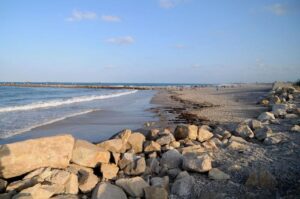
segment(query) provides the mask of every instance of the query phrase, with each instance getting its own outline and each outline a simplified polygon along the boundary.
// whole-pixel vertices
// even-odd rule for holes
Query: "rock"
[[[0,198],[3,199],[12,199],[12,198],[14,194],[15,196],[16,192],[9,192],[7,193],[3,193],[1,194],[0,192]]]
[[[172,141],[170,144],[171,147],[178,148],[180,147],[180,142],[176,141]]]
[[[178,125],[175,130],[174,132],[174,136],[176,140],[180,140],[183,139],[188,138],[192,140],[196,140],[198,133],[198,127],[194,125]]]
[[[128,142],[135,153],[139,153],[143,151],[143,144],[145,140],[145,136],[143,134],[139,133],[135,133],[131,134],[128,140]]]
[[[291,114],[286,114],[285,117],[287,119],[293,119],[298,118],[298,115],[297,114],[289,113]]]
[[[205,148],[200,145],[193,145],[195,146],[184,147],[179,149],[179,150],[182,154],[183,155],[187,153],[192,153],[190,152],[194,153],[201,154],[205,152],[206,151]]]
[[[198,141],[203,142],[208,140],[213,137],[213,134],[206,128],[202,126],[198,129],[198,134],[197,139]]]
[[[237,128],[235,130],[236,135],[241,137],[244,138],[252,138],[254,137],[254,133],[253,132],[248,125],[242,123],[240,124],[239,124]]]
[[[15,181],[11,183],[6,187],[6,191],[14,191],[12,190],[20,191],[27,188],[31,187],[43,181],[43,179],[42,179],[37,176],[34,176],[36,177],[21,180]]]
[[[0,162],[1,168],[0,177],[7,178],[15,177],[29,172],[38,168],[44,167],[65,168],[69,165],[69,162],[72,156],[72,152],[74,144],[74,138],[70,135],[58,135],[60,136],[55,136],[28,140],[0,146]]]
[[[260,105],[261,104],[265,106],[269,105],[270,102],[268,101],[270,100],[264,99],[260,101]]]
[[[6,188],[7,185],[7,181],[6,181],[2,179],[0,179],[0,193],[4,192]]]
[[[173,169],[168,170],[168,172],[167,172],[169,177],[172,179],[175,179],[177,176],[181,171],[180,169],[177,168]]]
[[[161,149],[161,145],[154,141],[147,141],[149,142],[145,142],[144,151],[145,152],[149,152],[160,151]]]
[[[114,151],[112,154],[114,159],[114,163],[117,165],[120,159],[121,154],[120,153],[116,153]]]
[[[280,104],[281,102],[280,98],[279,97],[275,95],[275,97],[274,95],[271,99],[271,102],[275,104]]]
[[[149,187],[148,183],[147,183],[140,177],[135,177],[133,178],[127,178],[119,179],[116,181],[116,185],[120,187],[129,195],[133,197],[143,197],[144,195],[144,188]]]
[[[117,186],[111,184],[107,182],[100,182],[93,191],[92,198],[93,199],[127,199],[127,197],[123,190]]]
[[[158,187],[151,187],[153,186],[144,188],[145,194],[145,198],[148,199],[168,199],[168,193],[164,188]]]
[[[72,173],[71,173],[69,178],[65,185],[65,193],[70,194],[77,194],[78,192],[78,188],[79,184],[78,183],[78,179],[77,175],[76,175]]]
[[[145,158],[143,157],[140,158],[132,162],[128,165],[125,167],[124,172],[125,174],[130,175],[139,175],[144,173],[146,169],[146,165]]]
[[[160,187],[166,189],[164,190],[168,190],[169,188],[169,177],[167,176],[163,176],[165,177],[155,177],[151,178],[151,186],[156,187]]]
[[[139,158],[134,154],[132,153],[124,153],[122,158],[118,163],[118,167],[119,165],[120,169],[123,169],[128,165],[132,163],[137,159]]]
[[[187,174],[187,175],[176,180],[173,184],[171,188],[171,193],[175,195],[181,199],[186,199],[191,198],[191,194],[194,186],[194,181],[195,181],[193,177],[192,177]]]
[[[248,146],[242,143],[235,141],[231,141],[229,145],[226,147],[230,150],[234,150],[243,151],[247,149],[248,147]]]
[[[249,125],[252,130],[255,130],[263,127],[261,122],[257,120],[253,119],[249,121]]]
[[[46,185],[36,184],[35,186],[22,190],[22,191],[13,197],[13,199],[47,199],[56,194],[62,192],[62,187],[59,186],[61,185]]]
[[[110,153],[101,148],[100,148],[93,144],[83,140],[76,140],[75,145],[73,150],[72,161],[73,162],[79,165],[83,166],[90,167],[94,168],[97,164],[102,163],[108,163],[110,159]]]
[[[211,141],[213,140],[210,140],[203,142],[202,145],[205,149],[210,150],[215,150],[213,151],[218,150],[218,148],[215,143],[216,142]]]
[[[106,151],[108,151],[118,153],[124,153],[126,150],[126,144],[122,139],[118,138],[115,139],[107,140],[103,142],[97,144],[97,146],[105,150]],[[108,163],[107,161],[106,163]]]
[[[252,172],[249,176],[245,184],[246,186],[253,187],[258,187],[267,189],[271,189],[272,190],[276,188],[277,182],[275,178],[268,170],[263,169],[259,169],[257,170]]]
[[[28,179],[34,178],[36,176],[40,177],[39,178],[43,180],[48,177],[51,176],[52,172],[51,173],[51,168],[49,167],[45,168],[40,168],[33,171],[29,173],[25,176],[24,175],[23,180]]]
[[[158,138],[159,130],[160,129],[151,129],[147,134],[146,136],[146,140],[154,141],[155,140]]]
[[[298,125],[294,125],[291,129],[291,131],[298,132],[300,132],[300,126]]]
[[[173,135],[172,134],[168,134],[166,135],[165,135],[157,139],[156,142],[161,145],[167,145],[174,141],[175,141],[175,139]]]
[[[226,180],[230,179],[230,176],[222,171],[216,168],[212,168],[209,172],[208,176],[209,176],[210,179],[217,180]]]
[[[63,194],[61,195],[56,195],[53,197],[50,198],[52,199],[79,199],[81,198],[77,195],[69,194]]]
[[[266,145],[272,145],[280,143],[281,141],[280,137],[273,135],[275,136],[272,136],[265,138],[263,143]]]
[[[155,158],[150,158],[146,160],[146,164],[148,169],[149,169],[150,174],[154,173],[158,174],[159,173],[161,168],[160,169],[159,161]]]
[[[118,167],[114,164],[110,164],[105,163],[101,164],[101,171],[103,175],[103,178],[108,179],[115,179],[117,176],[118,170],[119,172],[119,167]]]
[[[126,144],[127,143],[129,138],[132,133],[133,132],[129,129],[125,129],[123,130],[114,137],[114,139],[121,139],[123,143],[124,144]]]
[[[198,172],[203,173],[201,172],[206,172],[212,169],[211,160],[211,158],[207,155],[206,154],[202,155],[198,155],[194,153],[188,153],[183,156],[183,163],[182,167],[184,170]]]
[[[286,104],[275,104],[273,105],[272,106],[272,112],[275,116],[279,117],[277,116],[283,116],[287,114],[287,112],[286,112],[288,107],[287,106]]]
[[[264,112],[260,114],[258,118],[258,120],[262,121],[273,120],[275,119],[275,117],[273,113],[269,112]]]
[[[265,128],[257,129],[255,132],[255,137],[259,140],[261,141],[268,137],[272,135],[272,129],[268,127],[263,127]]]
[[[229,142],[233,142],[233,141],[246,144],[248,143],[246,140],[240,137],[235,136],[231,136],[231,139],[230,137]]]
[[[215,134],[220,136],[221,141],[222,140],[227,139],[231,137],[231,133],[230,132],[219,127],[217,127],[214,131]]]
[[[82,193],[87,193],[92,191],[98,182],[98,180],[99,180],[97,176],[93,174],[93,171],[83,170],[79,170],[78,174],[79,180],[79,188]]]
[[[169,168],[167,169],[177,168],[181,167],[182,161],[182,155],[175,149],[165,152],[162,156],[160,162],[161,166],[164,167]]]

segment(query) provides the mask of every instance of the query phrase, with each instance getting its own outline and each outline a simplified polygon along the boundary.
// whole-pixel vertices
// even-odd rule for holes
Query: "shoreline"
[[[59,185],[65,187],[63,192],[52,189],[50,198],[76,196],[95,199],[94,195],[99,192],[112,193],[105,186],[117,188],[122,196],[114,198],[143,197],[154,199],[159,198],[223,198],[228,197],[241,198],[246,196],[252,198],[297,198],[300,194],[300,160],[299,156],[300,152],[300,91],[290,87],[279,87],[271,86],[253,87],[246,85],[242,87],[217,90],[211,88],[195,89],[164,90],[158,91],[150,102],[159,105],[151,110],[159,117],[160,121],[139,131],[124,130],[111,136],[99,143],[95,140],[90,142],[74,138],[70,135],[60,135],[29,140],[3,145],[0,149],[0,169],[6,189],[15,191],[3,193],[5,197],[10,194],[20,196],[24,193],[36,194],[32,187],[40,191],[44,189],[43,182],[47,182],[49,187],[56,186],[57,182],[46,179],[36,182],[34,177],[43,178],[45,168],[48,175],[54,176],[60,173],[71,175],[78,181],[72,180],[73,190],[68,189],[69,184]],[[52,158],[42,161],[37,161],[48,153],[55,157],[61,155],[61,150],[70,155],[64,154],[64,158],[68,157],[63,167],[53,166]],[[80,178],[88,179],[92,175],[96,180],[87,192],[81,186],[86,182]],[[203,111],[209,111],[203,113],[212,113],[207,119],[201,118]],[[25,187],[14,188],[19,183],[27,183]],[[138,190],[140,195],[131,192],[131,186]],[[88,174],[82,176],[79,170],[88,170]],[[58,147],[66,147],[64,143],[69,143],[69,149],[65,150]],[[16,166],[24,163],[27,167],[21,168]],[[225,113],[231,111],[230,118]],[[224,116],[225,120],[219,120],[220,116]],[[31,153],[23,153],[28,149]],[[126,186],[119,182],[123,180]],[[71,180],[68,176],[67,183]]]

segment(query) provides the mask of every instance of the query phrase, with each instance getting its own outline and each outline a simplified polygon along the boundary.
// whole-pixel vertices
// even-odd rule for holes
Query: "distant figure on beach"
[[[216,91],[220,90],[219,89],[218,85],[217,87],[216,85]]]

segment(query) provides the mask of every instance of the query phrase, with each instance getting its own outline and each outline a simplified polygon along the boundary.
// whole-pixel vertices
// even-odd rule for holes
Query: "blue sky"
[[[71,0],[32,1],[1,0],[0,5],[0,81],[59,81],[82,82],[150,82],[199,83],[260,82],[271,82],[275,80],[295,80],[300,78],[300,2],[296,0],[283,0],[279,1],[267,0],[211,0],[207,1],[197,0]]]

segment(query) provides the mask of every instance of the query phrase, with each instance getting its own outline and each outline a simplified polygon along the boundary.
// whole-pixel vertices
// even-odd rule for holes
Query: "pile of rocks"
[[[217,168],[212,168],[212,153],[221,145],[225,144],[224,140],[233,137],[229,132],[218,129],[215,134],[209,126],[178,125],[173,133],[168,129],[161,130],[152,128],[146,135],[128,130],[124,130],[111,139],[95,144],[82,140],[76,140],[70,135],[63,135],[34,139],[10,144],[2,145],[0,149],[0,194],[0,198],[11,198],[15,199],[22,198],[90,198],[94,199],[135,198],[160,199],[172,198],[189,198],[193,188],[194,179],[188,172],[196,172],[201,173],[213,180],[226,180],[231,177]]]

